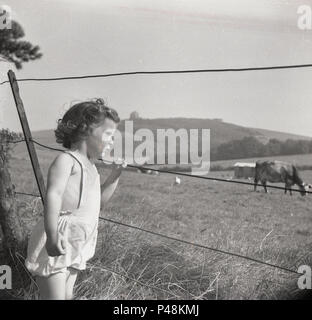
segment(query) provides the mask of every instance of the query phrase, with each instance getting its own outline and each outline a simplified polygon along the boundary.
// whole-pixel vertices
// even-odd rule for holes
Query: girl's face
[[[92,129],[90,134],[86,140],[87,148],[87,152],[89,156],[93,158],[97,158],[100,157],[104,149],[107,145],[112,144],[112,138],[117,127],[117,124],[112,120],[108,118],[105,118],[104,122],[99,126]]]

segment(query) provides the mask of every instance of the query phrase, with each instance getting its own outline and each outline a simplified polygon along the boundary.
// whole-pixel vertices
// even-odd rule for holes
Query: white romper
[[[45,245],[47,239],[44,227],[44,218],[42,217],[35,226],[28,243],[27,256],[25,263],[26,267],[33,276],[48,276],[54,273],[65,272],[68,267],[83,270],[86,268],[86,262],[94,256],[96,246],[98,227],[98,220],[100,209],[100,199],[101,195],[100,186],[100,177],[95,166],[93,172],[85,166],[81,158],[82,156],[76,151],[65,151],[70,155],[79,163],[81,170],[81,182],[79,186],[70,175],[63,197],[62,205],[58,222],[58,235],[64,239],[66,247],[64,255],[54,257],[48,256]]]

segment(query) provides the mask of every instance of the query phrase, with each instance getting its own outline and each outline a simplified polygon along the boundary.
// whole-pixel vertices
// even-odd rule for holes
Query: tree
[[[279,155],[281,154],[282,142],[274,138],[271,138],[267,144],[265,146],[265,153],[264,155],[268,156]]]
[[[298,151],[298,141],[293,139],[287,139],[282,145],[281,152],[283,155],[296,154],[301,153],[299,152]]]
[[[42,57],[42,53],[39,52],[40,48],[36,44],[35,46],[29,42],[24,40],[21,40],[25,35],[24,31],[20,24],[15,21],[12,21],[12,29],[6,29],[0,30],[0,55],[1,55],[10,62],[14,63],[17,69],[22,69],[22,63],[27,62],[38,59]]]

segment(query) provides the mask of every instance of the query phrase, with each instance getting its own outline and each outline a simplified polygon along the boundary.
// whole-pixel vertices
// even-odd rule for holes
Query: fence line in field
[[[106,218],[99,216],[99,219],[105,221],[118,225],[141,231],[147,233],[160,237],[190,245],[194,247],[198,247],[198,248],[210,250],[219,253],[230,255],[236,257],[242,258],[256,263],[268,266],[275,268],[292,273],[301,274],[297,271],[288,268],[273,264],[253,258],[239,254],[219,249],[200,244],[177,238],[160,233],[142,228],[137,226],[128,224],[118,221],[112,219]],[[31,194],[20,192],[16,192],[14,193],[26,195],[34,197],[41,197],[38,195]]]
[[[161,169],[156,169],[148,167],[133,165],[128,164],[127,166],[133,168],[144,170],[148,170],[163,173],[178,175],[185,176],[192,178],[196,178],[215,181],[230,183],[248,185],[253,186],[256,184],[249,182],[233,180],[229,180],[215,177],[210,177],[197,175],[193,175],[181,172],[167,170]],[[63,152],[67,150],[51,147],[40,143],[33,139],[29,140],[41,147],[54,151],[55,151]],[[266,185],[267,189],[268,188],[283,190],[284,192],[285,188],[283,187],[270,185]],[[300,190],[296,189],[295,189],[290,188],[286,189],[294,192],[301,192]],[[312,194],[312,191],[305,190],[307,191],[304,191],[308,194]],[[18,142],[22,142],[26,140],[19,140],[21,141],[16,141]],[[101,161],[103,160],[101,159],[97,159]],[[106,161],[104,162],[110,162],[108,161],[104,160]]]
[[[35,143],[40,146],[48,149],[63,152],[64,150],[53,148],[39,143],[32,139],[22,100],[19,94],[18,82],[27,81],[52,81],[76,79],[97,78],[101,78],[117,76],[133,75],[164,74],[208,73],[209,72],[232,72],[253,71],[300,68],[308,68],[312,67],[312,64],[302,64],[300,65],[289,65],[265,67],[234,68],[212,69],[184,70],[150,71],[141,71],[117,73],[92,75],[88,75],[67,77],[43,78],[32,78],[16,79],[14,72],[10,71],[8,72],[9,81],[4,81],[0,83],[0,85],[4,85],[6,83],[10,83],[24,133],[26,140],[12,141],[10,143],[17,143],[25,141],[29,152],[38,186],[41,196],[34,195],[34,194],[16,191],[15,193],[18,194],[41,198],[43,202],[44,183],[42,178],[42,174],[38,163],[34,163],[34,160],[38,161],[34,147],[32,143]],[[293,270],[242,255],[210,247],[180,239],[158,233],[138,227],[126,224],[102,217],[98,217],[102,220],[138,230],[164,238],[197,247],[241,258],[264,265],[292,273],[301,274],[297,271]],[[196,178],[241,184],[254,185],[254,184],[245,182],[228,180],[217,178],[211,178],[202,176],[198,176],[166,170],[161,170],[146,168],[141,166],[127,165],[130,167],[155,171],[171,174],[176,174]],[[144,286],[172,294],[167,290],[150,285],[108,269],[102,266],[101,269],[128,279],[142,286]],[[284,188],[273,186],[268,186],[266,187],[285,190]],[[292,191],[299,192],[299,190],[291,189]],[[42,180],[38,180],[38,176]],[[312,192],[307,191],[307,193],[312,193]],[[27,130],[25,132],[25,126]]]
[[[99,217],[99,219],[112,223],[142,231],[150,234],[165,238],[169,240],[171,240],[179,242],[203,249],[205,249],[213,251],[224,254],[230,255],[236,257],[242,258],[256,263],[268,266],[275,268],[281,269],[281,270],[293,273],[300,274],[302,274],[294,270],[284,267],[269,263],[253,258],[248,257],[243,255],[227,251],[215,248],[189,241],[173,237],[156,232],[149,230],[143,229],[143,228],[131,225],[118,221],[102,217]]]
[[[149,71],[139,71],[127,72],[104,74],[89,75],[73,76],[55,77],[47,78],[27,78],[15,79],[20,82],[31,81],[51,81],[70,80],[74,80],[92,78],[101,78],[118,76],[137,75],[165,74],[174,74],[197,73],[205,73],[228,72],[234,72],[257,71],[269,70],[288,69],[307,68],[312,67],[312,64],[301,64],[297,65],[285,65],[275,66],[253,67],[231,68],[207,69],[200,69],[178,70],[171,70]],[[2,81],[0,85],[10,82],[8,81]]]
[[[25,142],[25,139],[20,139],[22,140],[14,140],[12,141],[10,140],[6,141],[2,141],[5,143],[9,143],[16,144],[21,142]]]
[[[227,255],[240,258],[256,263],[274,268],[294,274],[302,274],[297,271],[281,266],[270,263],[246,256],[239,254],[211,247],[193,242],[188,241],[163,234],[132,225],[127,224],[122,222],[106,218],[100,216],[99,219],[107,222],[137,230],[160,237],[166,239],[173,241],[179,242],[185,244],[195,247],[208,250]],[[100,269],[117,275],[124,278],[136,283],[136,284],[166,293],[172,295],[172,293],[167,290],[151,285],[109,269],[101,265]],[[40,146],[50,150],[64,152],[64,150],[44,145],[34,140],[31,141]],[[40,198],[42,196],[28,193],[17,191],[15,193],[17,194]],[[154,170],[160,172],[177,174],[176,172],[172,172],[164,170]],[[196,176],[185,174],[185,175],[196,178],[205,178],[201,176]],[[20,143],[26,140],[20,140],[18,141],[12,141],[12,143]],[[143,168],[145,167],[134,166],[130,165],[133,167],[138,168]],[[226,182],[230,181],[224,180]]]
[[[15,194],[17,194],[29,196],[40,198],[42,197],[39,195],[34,194],[30,193],[21,192],[19,191],[15,191]]]
[[[179,242],[203,249],[205,249],[232,256],[241,258],[260,264],[268,266],[275,268],[292,273],[298,274],[302,274],[298,272],[298,271],[266,262],[253,258],[239,254],[219,249],[200,244],[177,238],[160,233],[142,228],[140,227],[128,224],[118,221],[112,219],[106,218],[100,216],[99,219],[105,221],[115,224],[134,229],[160,237]],[[41,197],[38,195],[31,194],[20,192],[16,192],[14,193],[26,195],[34,197]]]
[[[190,245],[196,247],[213,251],[241,258],[260,264],[268,266],[292,273],[301,274],[295,270],[273,264],[256,259],[245,256],[240,254],[234,253],[211,247],[196,243],[173,237],[159,233],[149,230],[144,229],[139,227],[123,223],[124,222],[117,221],[103,217],[99,217],[99,219],[112,223],[127,227],[134,229],[164,238],[175,241]],[[42,147],[46,148],[50,150],[64,152],[64,150],[47,146],[43,144],[39,143],[32,139],[33,142]],[[15,192],[17,193],[36,197],[40,197],[39,195],[29,194],[21,192]],[[156,171],[168,173],[173,173],[178,174],[175,172],[168,172],[165,170],[156,170]],[[186,175],[195,178],[206,178],[204,177],[200,176]],[[143,168],[138,166],[132,166],[138,168]],[[230,181],[224,180],[228,183]],[[283,188],[279,187],[279,188],[284,190]],[[210,179],[214,180],[213,178]]]

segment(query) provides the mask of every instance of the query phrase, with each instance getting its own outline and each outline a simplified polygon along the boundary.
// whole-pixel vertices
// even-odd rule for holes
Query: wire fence
[[[99,217],[99,219],[115,224],[117,224],[126,227],[131,228],[147,233],[174,241],[175,241],[193,246],[198,248],[205,249],[216,252],[229,255],[236,257],[242,258],[250,261],[256,263],[280,269],[281,270],[293,273],[300,274],[300,273],[295,270],[269,263],[253,258],[239,254],[219,249],[200,244],[181,239],[166,235],[139,227],[123,223],[119,221],[114,220],[102,217]]]
[[[170,236],[160,233],[142,228],[137,226],[131,225],[118,221],[111,219],[105,218],[100,216],[99,219],[111,223],[130,228],[154,235],[159,237],[178,242],[189,245],[195,247],[212,251],[228,255],[235,257],[244,259],[254,263],[265,265],[270,267],[275,268],[288,272],[298,274],[302,274],[297,271],[289,268],[277,265],[246,256],[236,253],[231,252],[224,250],[219,249],[181,239]],[[47,146],[32,139],[31,141],[41,147],[54,151],[64,152],[66,150]],[[182,173],[177,173],[177,172],[158,169],[154,169],[155,171],[172,174],[176,174],[180,175]],[[231,181],[223,179],[209,178],[209,180],[215,180],[225,182],[242,183],[239,181]],[[192,175],[186,174],[182,174],[194,178],[198,178],[205,179],[209,177]],[[15,193],[36,197],[40,197],[41,196],[29,193],[19,192]],[[150,170],[151,169],[142,166],[128,165],[135,168],[143,169],[142,168]],[[273,187],[284,190],[284,188],[272,186]],[[245,183],[243,184],[255,185],[250,183]],[[295,191],[299,190],[293,189]],[[266,187],[270,187],[269,185]]]
[[[24,195],[38,198],[42,198],[40,197],[42,196],[34,194],[30,193],[27,193],[19,191],[15,191],[15,194]]]
[[[251,186],[255,186],[255,183],[254,183],[243,181],[224,179],[215,177],[211,177],[198,175],[189,174],[181,172],[161,169],[156,169],[154,168],[128,164],[127,166],[129,167],[138,169],[143,170],[148,170],[156,172],[163,173],[178,175],[193,178],[223,182],[227,183],[247,185]],[[33,139],[30,139],[32,142],[41,147],[54,151],[64,152],[67,150],[51,147],[43,144]],[[285,187],[276,186],[272,185],[266,185],[266,188],[277,189],[285,191]],[[288,191],[297,192],[301,193],[302,191],[297,189],[289,188],[287,188]],[[310,194],[312,194],[312,191],[306,190],[305,189],[305,193]],[[102,158],[97,160],[102,161]],[[106,160],[105,160],[105,162],[110,162]]]
[[[311,68],[312,64],[300,64],[296,65],[282,65],[276,66],[254,67],[232,68],[208,69],[173,70],[147,71],[139,71],[103,74],[59,77],[43,78],[25,78],[17,79],[18,82],[45,81],[52,81],[73,80],[93,78],[102,78],[119,76],[140,75],[172,74],[205,73],[230,72],[240,72],[255,71],[274,70],[306,68]],[[298,271],[266,262],[239,254],[219,249],[173,237],[135,226],[103,217],[99,217],[98,219],[111,223],[134,229],[173,241],[175,241],[195,247],[214,251],[220,253],[248,260],[248,261],[264,265],[291,273],[300,274]],[[229,183],[249,185],[254,186],[254,183],[210,177],[205,176],[193,175],[180,172],[160,169],[156,169],[148,167],[131,165],[127,166],[134,168],[184,176],[192,178],[204,179]],[[171,295],[172,293],[164,289],[147,284],[138,280],[101,266],[102,269],[111,273],[127,279],[140,285],[164,292]],[[32,142],[44,148],[55,151],[64,152],[64,150],[44,145],[32,139]],[[17,194],[41,198],[39,195],[18,191],[14,192]],[[277,189],[284,190],[286,189],[278,186],[267,185],[266,187]],[[17,141],[10,141],[10,143],[19,143],[26,140],[19,140]],[[0,85],[3,85],[10,82],[8,81],[2,81]],[[300,192],[300,190],[294,189],[287,189],[296,192]],[[306,193],[312,193],[312,192],[306,190]]]
[[[289,69],[308,68],[312,67],[312,64],[298,64],[296,65],[284,65],[274,66],[252,67],[230,68],[206,69],[200,69],[178,70],[170,70],[148,71],[138,71],[126,72],[103,74],[84,75],[74,76],[55,77],[45,78],[25,78],[17,79],[18,82],[41,81],[39,82],[48,81],[75,80],[83,79],[96,78],[102,78],[119,76],[140,75],[170,74],[207,73],[230,72],[242,72],[255,71],[276,70]],[[10,82],[7,80],[0,83],[0,86]]]

